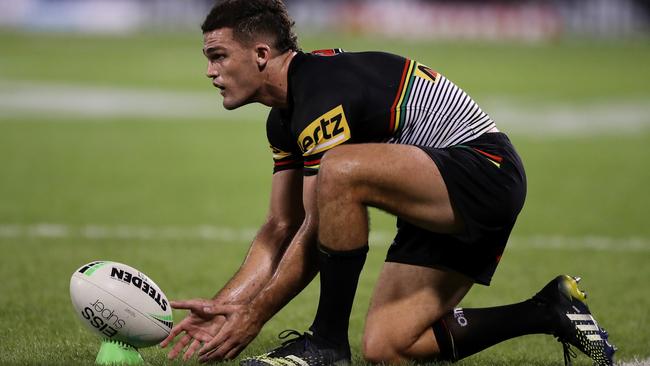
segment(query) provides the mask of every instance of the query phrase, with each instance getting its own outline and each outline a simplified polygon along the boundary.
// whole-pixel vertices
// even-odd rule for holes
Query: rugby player
[[[303,289],[320,272],[320,296],[316,315],[309,332],[283,331],[284,344],[265,354],[240,361],[242,365],[343,365],[351,363],[348,324],[358,279],[368,252],[368,206],[375,207],[397,216],[397,233],[389,249],[366,318],[362,350],[364,359],[374,363],[398,363],[409,360],[459,360],[509,338],[530,334],[552,334],[564,345],[565,361],[570,364],[573,345],[601,365],[611,365],[615,350],[586,307],[584,293],[577,288],[578,278],[560,275],[527,301],[499,307],[470,309],[456,307],[474,284],[489,285],[526,195],[526,179],[522,163],[510,140],[464,91],[439,73],[417,61],[383,52],[346,53],[339,49],[302,53],[292,30],[293,25],[281,0],[221,0],[214,6],[202,26],[208,77],[221,92],[224,107],[230,110],[255,101],[271,107],[266,126],[274,162],[269,213],[239,270],[214,298],[171,302],[174,308],[191,310],[161,344],[164,348],[179,336],[168,357],[172,359],[182,354],[186,360],[198,351],[200,362],[234,359],[257,335],[265,323]]]

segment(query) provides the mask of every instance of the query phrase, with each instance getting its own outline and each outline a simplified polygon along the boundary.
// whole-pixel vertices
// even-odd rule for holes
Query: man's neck
[[[272,107],[282,108],[283,109],[289,107],[288,94],[288,73],[290,64],[293,58],[297,53],[293,51],[290,51],[273,58],[267,63],[268,71],[258,101],[263,104]]]

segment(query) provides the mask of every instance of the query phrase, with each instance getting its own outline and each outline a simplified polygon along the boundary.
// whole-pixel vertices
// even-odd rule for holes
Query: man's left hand
[[[249,305],[215,304],[199,309],[189,309],[193,311],[201,311],[208,314],[225,316],[226,321],[214,338],[203,345],[198,354],[200,363],[215,361],[228,360],[235,357],[255,338],[262,328],[262,324],[254,312],[252,312]]]

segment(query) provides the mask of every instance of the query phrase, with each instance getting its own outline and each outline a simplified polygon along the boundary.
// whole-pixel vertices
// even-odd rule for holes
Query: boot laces
[[[306,334],[303,334],[293,329],[287,329],[279,333],[278,338],[281,340],[283,340],[282,345],[286,345],[300,340],[304,338],[305,338]],[[294,336],[294,338],[286,339],[292,336]]]
[[[577,353],[573,350],[568,342],[564,341],[559,341],[562,343],[563,349],[564,358],[565,366],[571,366],[573,365],[572,358],[576,358],[577,357]]]

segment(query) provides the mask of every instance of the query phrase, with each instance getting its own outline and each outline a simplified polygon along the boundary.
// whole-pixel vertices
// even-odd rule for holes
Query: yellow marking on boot
[[[586,304],[586,295],[579,289],[576,280],[571,277],[567,275],[563,275],[561,283],[562,289],[567,295],[581,302]]]

